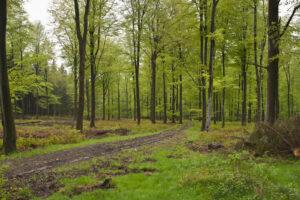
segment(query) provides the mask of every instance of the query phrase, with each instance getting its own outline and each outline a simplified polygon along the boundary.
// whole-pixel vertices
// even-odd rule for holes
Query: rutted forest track
[[[48,171],[54,168],[62,166],[68,164],[89,160],[93,158],[105,155],[109,155],[128,149],[136,148],[147,145],[155,144],[165,140],[174,138],[185,130],[186,126],[179,128],[180,129],[164,131],[160,133],[154,135],[146,136],[128,140],[108,143],[104,143],[62,151],[41,155],[35,156],[28,158],[18,159],[6,161],[4,162],[10,166],[9,170],[6,174],[7,179],[24,179],[32,177],[32,176],[41,172]]]

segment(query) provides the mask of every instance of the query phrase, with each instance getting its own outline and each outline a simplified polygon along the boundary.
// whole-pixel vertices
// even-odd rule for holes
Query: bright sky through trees
[[[29,16],[29,19],[32,21],[41,21],[41,22],[45,27],[50,21],[50,16],[48,10],[51,3],[51,0],[30,0],[25,3],[25,8]]]

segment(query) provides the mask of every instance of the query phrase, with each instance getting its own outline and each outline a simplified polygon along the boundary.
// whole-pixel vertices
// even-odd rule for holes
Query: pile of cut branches
[[[300,117],[294,117],[287,120],[280,120],[272,126],[267,123],[258,123],[255,128],[254,132],[251,134],[249,142],[253,145],[254,150],[257,155],[271,154],[274,155],[280,155],[284,156],[293,154],[296,157],[300,157]]]

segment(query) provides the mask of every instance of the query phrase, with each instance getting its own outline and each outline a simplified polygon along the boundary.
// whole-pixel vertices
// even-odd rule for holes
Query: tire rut
[[[154,144],[175,137],[186,129],[186,126],[184,126],[179,129],[165,131],[158,134],[147,136],[137,138],[118,142],[114,142],[97,144],[84,147],[76,148],[68,150],[56,152],[48,154],[35,156],[29,158],[25,158],[7,161],[4,163],[10,165],[10,170],[6,174],[7,179],[24,178],[33,176],[35,174],[55,168],[66,164],[70,164],[89,160],[96,157],[113,154],[127,149],[136,148],[143,146]]]

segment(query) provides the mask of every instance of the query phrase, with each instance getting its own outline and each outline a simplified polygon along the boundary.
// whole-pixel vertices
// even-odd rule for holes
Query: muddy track
[[[142,146],[154,144],[175,137],[181,133],[186,129],[186,126],[179,129],[165,131],[158,134],[117,142],[104,143],[83,147],[62,151],[52,153],[43,155],[34,156],[34,157],[12,160],[5,162],[10,166],[10,170],[6,174],[7,179],[23,178],[30,177],[38,173],[50,170],[57,167],[67,164],[70,164],[82,161],[90,160],[90,159],[104,155],[108,155],[116,153],[126,149],[137,148]]]

